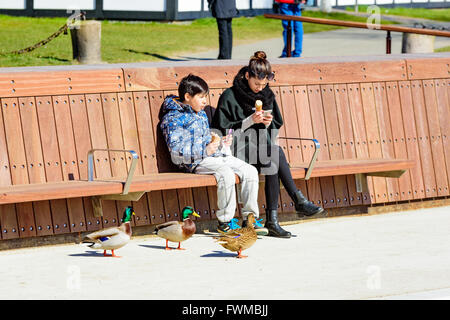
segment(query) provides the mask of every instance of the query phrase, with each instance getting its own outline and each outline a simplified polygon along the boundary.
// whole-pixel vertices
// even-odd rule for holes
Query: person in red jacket
[[[276,3],[278,3],[279,10],[281,14],[297,16],[301,16],[301,10],[302,12],[301,4],[305,4],[306,0],[275,0]],[[303,31],[303,26],[301,21],[293,21],[293,32],[295,41],[293,41],[295,49],[291,53],[291,57],[300,57],[302,53]],[[287,33],[288,21],[282,20],[283,29],[284,47],[281,56],[282,58],[288,56],[287,49]]]

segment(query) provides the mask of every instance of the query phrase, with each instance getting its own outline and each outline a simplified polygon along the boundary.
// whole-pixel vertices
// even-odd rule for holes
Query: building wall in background
[[[135,0],[24,0],[0,0],[0,14],[4,14],[20,16],[51,16],[68,17],[75,10],[85,11],[88,19],[109,19],[132,20],[163,20],[167,21],[180,20],[191,20],[204,17],[210,17],[207,0],[153,0],[149,1]],[[388,6],[407,6],[426,7],[430,8],[435,7],[450,7],[450,1],[441,0],[332,0],[331,1],[333,7],[342,7],[355,5],[356,1],[360,5],[368,5],[372,4]],[[272,8],[273,0],[235,0],[241,16],[253,16],[272,12]],[[320,5],[321,0],[309,0],[307,5]]]

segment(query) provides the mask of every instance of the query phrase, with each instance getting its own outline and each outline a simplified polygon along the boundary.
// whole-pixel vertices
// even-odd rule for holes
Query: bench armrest
[[[128,194],[128,193],[134,173],[135,172],[137,159],[139,158],[138,154],[134,151],[133,150],[113,149],[91,149],[88,153],[88,181],[94,181],[94,152],[96,151],[129,152],[132,156],[132,160],[131,165],[128,172],[127,179],[125,183],[123,188],[122,195],[124,195]]]
[[[313,155],[310,161],[307,171],[305,175],[305,180],[307,180],[310,178],[312,171],[317,159],[320,149],[320,144],[318,140],[313,138],[304,138],[284,137],[278,137],[279,139],[294,140],[308,140],[313,142],[315,147],[315,150]]]

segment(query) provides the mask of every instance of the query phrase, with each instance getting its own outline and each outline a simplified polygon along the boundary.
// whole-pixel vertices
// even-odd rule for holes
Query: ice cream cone
[[[255,105],[255,111],[262,111],[262,109],[263,105],[261,100],[256,100]]]

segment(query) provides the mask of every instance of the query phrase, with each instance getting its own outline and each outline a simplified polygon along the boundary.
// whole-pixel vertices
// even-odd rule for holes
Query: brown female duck
[[[248,256],[241,255],[242,251],[247,249],[251,247],[255,243],[257,239],[257,234],[254,228],[255,218],[253,213],[248,215],[248,221],[247,226],[243,228],[235,229],[226,233],[220,232],[223,234],[219,237],[215,237],[218,243],[228,250],[238,253],[237,258],[245,258]]]

